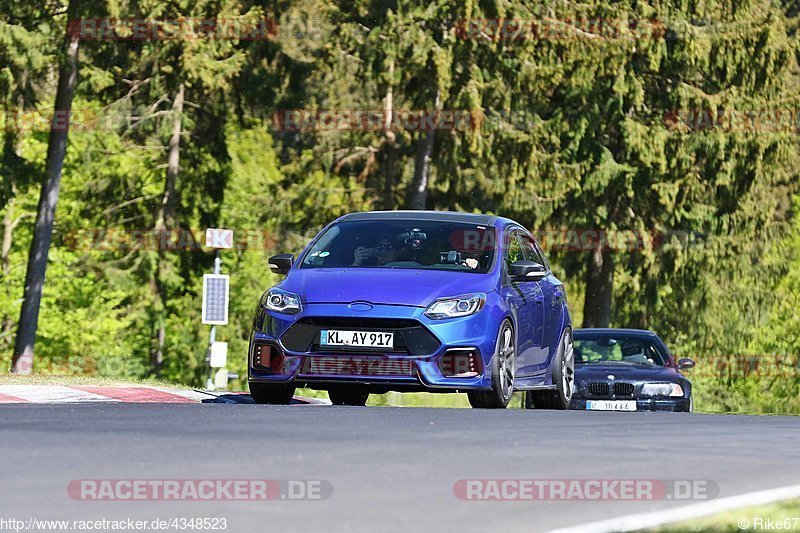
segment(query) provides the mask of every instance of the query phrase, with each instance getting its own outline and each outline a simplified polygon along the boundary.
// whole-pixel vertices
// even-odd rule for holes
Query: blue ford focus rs
[[[566,409],[570,404],[574,378],[572,327],[563,284],[553,274],[541,249],[530,233],[513,220],[494,216],[451,212],[393,211],[348,214],[327,225],[296,258],[288,253],[275,256],[269,260],[271,271],[286,275],[282,282],[265,292],[258,303],[249,350],[248,381],[253,398],[260,403],[287,404],[298,386],[326,390],[334,405],[364,405],[370,393],[394,391],[466,392],[473,408],[506,408],[514,390],[526,392],[527,407]]]

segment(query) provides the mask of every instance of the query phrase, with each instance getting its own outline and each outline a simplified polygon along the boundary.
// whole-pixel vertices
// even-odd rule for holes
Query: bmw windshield
[[[484,274],[490,271],[496,252],[495,228],[473,224],[438,221],[392,220],[376,220],[372,221],[346,221],[333,225],[325,231],[307,252],[301,263],[301,268],[392,268],[446,270]]]
[[[671,365],[668,357],[653,343],[645,339],[632,337],[621,337],[600,336],[589,339],[583,338],[576,338],[574,343],[575,364],[613,363],[646,365],[651,366],[667,366]]]

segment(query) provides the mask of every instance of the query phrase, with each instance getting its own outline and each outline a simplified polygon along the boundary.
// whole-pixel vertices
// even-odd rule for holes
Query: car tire
[[[509,320],[505,319],[502,323],[498,333],[495,350],[492,359],[492,391],[476,391],[467,393],[470,404],[473,408],[490,408],[503,409],[507,407],[513,394],[514,376],[516,369],[516,346],[513,329]]]
[[[328,391],[329,399],[333,405],[364,406],[369,398],[369,393],[359,388],[349,387],[347,388],[333,388]]]
[[[563,410],[568,409],[572,398],[574,382],[574,355],[571,329],[567,328],[564,332],[558,347],[556,364],[553,371],[553,381],[556,386],[556,390],[527,391],[525,395],[525,409],[542,409]]]
[[[291,401],[294,395],[296,388],[294,384],[275,384],[250,382],[249,387],[252,398],[259,404],[265,404],[288,405]]]

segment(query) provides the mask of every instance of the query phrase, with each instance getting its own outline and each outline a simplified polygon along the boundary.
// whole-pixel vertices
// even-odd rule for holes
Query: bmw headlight
[[[300,296],[296,294],[276,288],[273,288],[268,290],[262,302],[265,307],[269,310],[282,313],[294,314],[299,313],[302,307]]]
[[[440,319],[462,317],[476,313],[484,306],[486,299],[486,294],[482,293],[476,293],[450,298],[445,298],[437,300],[430,305],[424,313],[428,318],[436,320]]]
[[[657,396],[682,397],[684,396],[684,392],[681,386],[676,383],[648,383],[643,386],[641,393],[644,396],[648,396],[652,397]]]

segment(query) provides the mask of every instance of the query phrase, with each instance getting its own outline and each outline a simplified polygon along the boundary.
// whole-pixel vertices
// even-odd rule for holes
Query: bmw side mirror
[[[678,369],[687,369],[695,367],[696,364],[694,360],[690,358],[680,358],[677,363]]]
[[[287,274],[291,268],[294,261],[294,256],[291,254],[279,254],[269,258],[268,262],[270,270],[274,273],[283,275]]]
[[[519,260],[512,263],[510,269],[512,277],[518,281],[538,281],[542,279],[547,275],[546,268],[541,264],[531,261],[523,260]]]

